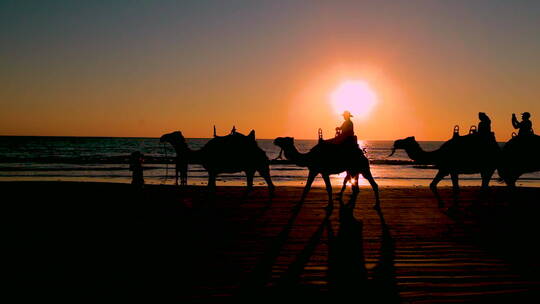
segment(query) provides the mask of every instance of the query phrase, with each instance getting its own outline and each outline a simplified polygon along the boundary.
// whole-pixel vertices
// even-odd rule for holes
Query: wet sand
[[[192,186],[182,189],[171,186],[151,185],[138,192],[127,184],[58,182],[1,182],[3,216],[7,225],[6,249],[10,283],[23,291],[16,293],[19,299],[31,298],[65,300],[88,300],[167,299],[203,302],[221,302],[229,300],[329,300],[339,298],[350,301],[428,303],[436,302],[539,301],[540,295],[538,233],[540,229],[537,224],[540,207],[540,188],[521,188],[511,191],[504,187],[492,187],[490,193],[483,193],[476,187],[463,187],[458,207],[451,212],[439,208],[429,188],[381,187],[382,212],[371,209],[374,199],[371,189],[363,187],[352,209],[350,188],[344,198],[344,207],[337,202],[331,215],[325,211],[326,193],[323,188],[313,188],[304,205],[297,204],[302,190],[298,187],[277,187],[276,198],[269,200],[266,187],[258,187],[244,200],[242,187],[219,187],[215,196],[209,195],[205,187]],[[443,187],[440,194],[451,206],[451,190]]]

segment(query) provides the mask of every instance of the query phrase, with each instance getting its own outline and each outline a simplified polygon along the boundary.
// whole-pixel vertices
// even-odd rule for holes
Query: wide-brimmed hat
[[[348,111],[344,111],[342,115],[345,116],[353,117],[353,115]]]

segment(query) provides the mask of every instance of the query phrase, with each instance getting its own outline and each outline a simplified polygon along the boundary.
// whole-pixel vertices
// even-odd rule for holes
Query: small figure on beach
[[[143,163],[144,161],[143,154],[138,151],[136,151],[131,154],[130,159],[130,165],[129,170],[132,171],[132,180],[131,184],[139,188],[143,186],[144,185],[143,170]]]
[[[532,122],[530,120],[530,116],[531,116],[529,112],[525,112],[521,114],[522,116],[522,120],[520,123],[517,119],[515,113],[512,114],[512,125],[515,129],[519,129],[518,134],[518,136],[529,135],[533,134],[532,126]]]
[[[479,112],[478,116],[480,121],[478,125],[478,131],[477,129],[478,134],[483,135],[491,135],[491,121],[489,117],[483,112]]]

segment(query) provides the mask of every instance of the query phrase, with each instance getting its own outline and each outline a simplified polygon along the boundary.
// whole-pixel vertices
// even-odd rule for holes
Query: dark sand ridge
[[[374,199],[371,189],[362,188],[354,210],[336,206],[330,218],[325,214],[326,192],[321,188],[314,188],[303,205],[296,205],[302,189],[297,187],[278,187],[275,198],[269,202],[266,188],[257,188],[247,199],[243,199],[243,187],[219,187],[214,200],[208,200],[205,187],[189,187],[183,191],[171,186],[150,186],[138,193],[126,184],[49,182],[2,182],[0,186],[3,196],[3,214],[8,225],[6,243],[10,282],[23,290],[17,293],[20,300],[26,297],[66,299],[195,299],[202,302],[220,302],[233,297],[258,301],[296,297],[303,300],[321,300],[343,296],[348,300],[387,302],[419,302],[538,301],[540,288],[537,241],[540,188],[522,188],[512,192],[503,187],[492,187],[490,194],[482,195],[477,187],[463,187],[458,213],[450,215],[442,212],[428,188],[381,188],[382,214],[371,209]],[[449,203],[451,195],[449,188],[442,188],[441,194]],[[347,192],[345,204],[351,196]]]

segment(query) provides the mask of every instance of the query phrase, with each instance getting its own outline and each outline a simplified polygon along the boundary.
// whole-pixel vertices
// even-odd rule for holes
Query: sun
[[[345,110],[350,111],[354,117],[363,118],[367,118],[374,107],[377,103],[377,96],[367,82],[360,80],[350,80],[342,83],[331,93],[330,98],[333,108],[337,114],[342,114]]]

